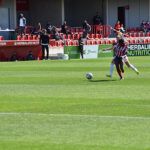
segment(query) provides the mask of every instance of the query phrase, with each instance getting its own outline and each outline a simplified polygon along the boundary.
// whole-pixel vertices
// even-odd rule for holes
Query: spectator
[[[91,31],[91,27],[87,21],[86,19],[83,24],[83,36],[86,38],[88,38],[88,35]]]
[[[84,59],[84,55],[83,57],[84,51],[84,47],[86,40],[87,39],[83,36],[82,35],[79,39],[79,48],[80,54],[82,59]]]
[[[66,34],[66,35],[71,34],[69,30],[69,26],[68,28],[67,23],[65,20],[63,24],[61,27],[61,33]]]
[[[24,34],[25,34],[26,20],[26,19],[22,13],[20,14],[19,23],[19,34],[23,35]]]
[[[17,61],[18,60],[17,55],[17,54],[18,53],[14,52],[11,57],[10,60],[11,61]]]
[[[120,32],[125,33],[125,30],[123,24],[121,24],[120,27]]]
[[[101,25],[101,17],[100,17],[98,12],[96,12],[96,14],[93,18],[93,25]]]
[[[121,27],[120,21],[118,20],[115,25],[114,28],[116,31],[120,31]]]
[[[32,51],[29,51],[28,56],[27,54],[26,60],[35,60],[35,56],[34,58]]]
[[[59,31],[55,26],[53,26],[52,33],[52,38],[56,40],[56,41],[60,40],[62,40],[64,39],[60,36]]]
[[[48,59],[49,55],[49,41],[50,39],[47,33],[46,29],[43,29],[42,33],[40,37],[40,41],[39,41],[42,47],[42,59]],[[46,49],[46,53],[47,53],[45,57],[45,51]]]
[[[50,23],[51,22],[47,22],[46,26],[46,30],[48,34],[51,34],[52,32],[52,27]]]
[[[32,32],[32,34],[41,34],[42,32],[42,26],[40,22],[39,22],[37,26],[37,27],[34,28]]]

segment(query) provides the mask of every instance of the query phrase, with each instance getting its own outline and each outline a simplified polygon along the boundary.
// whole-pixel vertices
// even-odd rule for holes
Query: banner
[[[134,45],[129,45],[128,48],[128,56],[150,56],[150,44],[132,44]]]
[[[150,44],[130,44],[128,47],[128,51],[127,55],[130,56],[150,56]],[[107,45],[100,45],[99,48],[99,57],[108,57],[113,56],[113,52],[111,50],[107,51],[102,51],[108,48],[112,47],[113,46],[109,44]]]
[[[112,57],[113,56],[113,52],[110,50],[104,50],[113,46],[110,44],[106,44],[104,45],[99,45],[99,50],[98,57]]]
[[[98,58],[98,47],[100,46],[96,45],[84,45],[83,48],[84,54],[83,55],[84,59],[94,58]]]
[[[79,47],[77,46],[65,46],[64,49],[64,54],[67,54],[69,57],[69,59],[79,59],[80,57]]]

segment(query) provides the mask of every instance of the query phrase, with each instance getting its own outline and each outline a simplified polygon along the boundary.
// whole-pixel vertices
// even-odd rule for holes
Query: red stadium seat
[[[140,32],[139,35],[139,37],[144,37],[145,35],[145,33],[144,32]]]
[[[0,36],[0,41],[4,40],[4,37],[2,36]]]
[[[79,46],[79,44],[78,40],[74,40],[74,46]]]
[[[93,38],[91,39],[95,38],[95,34],[89,34],[89,38]]]
[[[21,35],[17,35],[17,40],[21,40]]]
[[[22,40],[27,40],[27,36],[25,35],[23,35],[21,39]]]
[[[56,46],[56,41],[54,40],[50,40],[50,46],[53,46],[51,47]]]
[[[33,39],[32,35],[27,35],[27,40],[33,40]]]
[[[37,35],[33,35],[32,38],[33,40],[37,40]]]

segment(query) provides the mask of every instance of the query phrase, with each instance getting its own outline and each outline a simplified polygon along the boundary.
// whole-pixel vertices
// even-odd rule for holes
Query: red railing
[[[91,25],[91,33],[94,34],[99,34],[103,36],[101,37],[109,37],[109,36],[111,33],[111,27],[107,25]],[[79,33],[83,32],[83,31],[82,27],[71,27],[71,32],[74,33]]]
[[[92,25],[92,33],[95,34],[100,34],[104,37],[109,37],[111,33],[111,27],[108,25]]]

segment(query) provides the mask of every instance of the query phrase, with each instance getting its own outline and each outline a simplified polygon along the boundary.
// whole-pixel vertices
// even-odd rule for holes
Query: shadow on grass
[[[89,82],[111,82],[116,81],[118,80],[113,80],[115,79],[111,80],[89,80]]]

